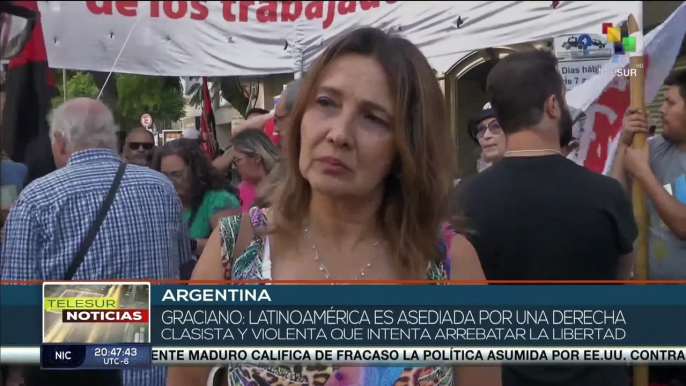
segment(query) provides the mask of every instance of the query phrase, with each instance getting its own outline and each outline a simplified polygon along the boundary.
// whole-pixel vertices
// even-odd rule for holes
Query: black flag
[[[13,161],[25,163],[29,168],[29,181],[56,170],[52,155],[47,118],[52,98],[59,94],[54,82],[51,71],[48,67],[47,56],[39,16],[30,38],[23,50],[17,57],[10,59],[3,89],[5,93],[5,105],[3,111],[1,137],[2,150],[10,156]],[[26,8],[38,13],[37,1],[15,1],[14,5]]]

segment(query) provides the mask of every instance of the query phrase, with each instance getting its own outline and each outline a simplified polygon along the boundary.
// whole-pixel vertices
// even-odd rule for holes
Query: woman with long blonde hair
[[[278,148],[262,130],[254,129],[247,129],[237,134],[233,140],[233,162],[236,169],[242,180],[238,186],[242,203],[243,211],[247,212],[255,203],[259,189],[279,161]]]
[[[282,173],[269,197],[269,209],[252,208],[248,216],[225,218],[211,238],[191,278],[198,280],[387,280],[418,279],[441,280],[448,278],[443,266],[446,255],[440,252],[438,231],[448,212],[454,153],[443,94],[427,60],[413,44],[402,38],[390,36],[378,29],[364,28],[348,34],[328,48],[309,71],[293,112],[291,127],[284,132],[283,155],[278,170]],[[245,363],[229,369],[224,382],[232,386],[249,384],[272,385],[342,385],[391,386],[403,379],[411,379],[417,385],[497,385],[483,379],[489,370],[476,374],[461,368],[455,373],[451,367],[432,366],[418,368],[319,366],[316,373],[305,372],[302,366],[258,366]],[[484,276],[474,249],[464,237],[458,235],[451,245],[452,280],[483,280]],[[210,368],[170,368],[168,386],[205,385]]]

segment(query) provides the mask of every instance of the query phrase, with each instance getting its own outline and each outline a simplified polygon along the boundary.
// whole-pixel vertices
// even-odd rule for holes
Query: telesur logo
[[[618,27],[613,27],[612,23],[602,23],[602,33],[606,36],[608,44],[612,44],[614,49],[614,54],[612,57],[612,63],[618,63],[621,56],[627,53],[636,52],[636,37],[622,36],[622,30]],[[609,75],[623,77],[636,76],[636,69],[624,68],[602,69],[601,66],[593,66],[597,67],[594,72]],[[589,48],[594,45],[592,38],[586,34],[579,36],[578,41],[583,47],[584,52],[588,52]]]
[[[614,27],[612,23],[602,23],[602,34],[606,36],[607,43],[612,45],[614,53],[612,60],[613,63],[618,63],[621,56],[636,52],[637,41],[635,37],[629,36],[619,27]],[[597,73],[606,74],[623,77],[636,76],[636,69],[624,68],[617,68],[605,70],[598,68]],[[583,45],[583,49],[586,53],[594,44],[592,38],[588,35],[581,35],[578,39],[579,44]],[[642,63],[638,66],[642,69]]]

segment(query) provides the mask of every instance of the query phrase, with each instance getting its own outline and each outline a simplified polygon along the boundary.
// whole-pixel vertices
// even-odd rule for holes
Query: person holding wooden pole
[[[631,95],[631,107],[624,120],[622,136],[611,174],[628,188],[627,173],[632,179],[631,191],[635,217],[640,232],[636,247],[637,257],[634,272],[634,280],[683,280],[686,276],[686,261],[683,254],[686,249],[686,70],[674,71],[664,82],[669,87],[661,111],[664,129],[663,135],[647,142],[649,131],[644,98],[645,78],[642,53],[640,51],[630,59],[631,70],[635,70],[635,75],[630,77]],[[637,386],[647,386],[650,379],[659,382],[682,385],[686,384],[686,369],[674,367],[653,367],[650,375],[647,366],[635,366],[633,383]],[[637,20],[632,16],[629,20],[629,31],[632,36],[640,31]]]
[[[649,133],[646,110],[638,108],[631,109],[624,120],[622,138],[613,167],[613,176],[627,186],[627,174],[632,178],[631,190],[634,201],[634,210],[640,232],[637,249],[638,259],[633,277],[638,280],[684,280],[686,276],[686,263],[684,251],[686,250],[686,70],[674,71],[664,82],[669,87],[661,110],[664,129],[663,134],[641,145],[641,139]],[[676,379],[686,386],[686,368],[670,367],[651,367],[651,380],[668,383]],[[639,367],[636,376],[648,378],[648,373]],[[649,385],[647,383],[636,383],[637,386]]]

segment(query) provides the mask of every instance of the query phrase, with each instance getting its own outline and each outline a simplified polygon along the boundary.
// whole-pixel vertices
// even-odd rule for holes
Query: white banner
[[[255,364],[311,364],[330,363],[342,365],[415,365],[419,366],[434,365],[472,365],[525,364],[637,364],[686,364],[686,347],[570,347],[548,348],[516,347],[466,347],[462,348],[434,347],[293,347],[274,348],[254,347],[159,347],[152,350],[152,364],[181,366],[186,365],[192,366],[246,363]],[[0,360],[5,364],[23,364],[28,365],[40,363],[40,348],[1,347]],[[112,355],[103,356],[104,365],[113,364]],[[127,354],[117,355],[120,362],[127,358]]]
[[[578,86],[583,84],[597,74],[600,73],[603,66],[607,61],[607,59],[597,59],[595,60],[584,60],[562,61],[558,62],[558,69],[562,75],[566,88],[568,92]]]
[[[568,1],[423,1],[224,1],[220,2],[184,1],[123,2],[118,1],[39,1],[41,20],[50,67],[71,69],[173,76],[199,76],[260,75],[299,71],[307,68],[315,57],[335,38],[348,31],[364,26],[373,26],[404,36],[417,45],[432,62],[444,57],[485,48],[514,44],[578,33],[601,34],[603,22],[617,24],[627,19],[634,2]]]
[[[582,84],[567,93],[566,100],[576,115],[584,111],[583,118],[574,126],[574,136],[579,139],[580,148],[569,157],[579,164],[599,173],[608,174],[611,170],[612,161],[621,129],[623,117],[630,106],[630,85],[629,56],[618,56],[615,61],[607,60],[597,74]],[[673,67],[686,31],[686,3],[683,3],[665,22],[646,35],[644,39],[645,102],[650,103],[658,93],[666,77]]]

